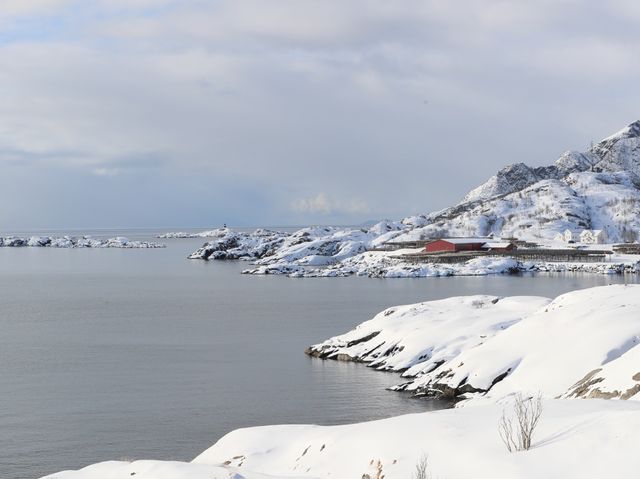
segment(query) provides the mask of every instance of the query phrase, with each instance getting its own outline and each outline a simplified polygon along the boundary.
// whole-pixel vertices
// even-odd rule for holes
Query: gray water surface
[[[637,277],[568,274],[558,275],[406,279],[258,277],[238,274],[248,263],[188,261],[185,256],[203,243],[203,239],[167,239],[164,250],[0,248],[0,478],[29,478],[119,457],[190,460],[227,432],[240,427],[279,423],[343,424],[429,410],[443,405],[384,390],[399,381],[397,375],[372,371],[362,365],[310,359],[302,353],[306,346],[346,331],[389,306],[464,294],[529,295],[554,296],[574,289],[625,281],[639,282]],[[154,240],[148,232],[124,232],[129,238]]]

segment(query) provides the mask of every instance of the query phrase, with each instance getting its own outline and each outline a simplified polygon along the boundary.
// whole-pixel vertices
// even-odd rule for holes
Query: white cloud
[[[121,171],[117,168],[106,168],[102,167],[104,168],[96,168],[92,170],[92,173],[97,176],[101,176],[110,177],[118,175]]]
[[[78,0],[3,0],[0,4],[0,18],[18,15],[39,15],[52,13],[63,7],[68,5]]]
[[[331,215],[335,214],[342,215],[346,214],[353,215],[367,214],[370,211],[365,201],[359,199],[341,200],[330,199],[324,192],[320,192],[315,196],[307,198],[302,198],[292,201],[291,206],[292,210],[298,213],[318,214],[325,215]]]

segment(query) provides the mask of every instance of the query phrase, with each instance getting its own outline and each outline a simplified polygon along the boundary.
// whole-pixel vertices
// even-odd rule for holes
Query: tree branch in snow
[[[513,410],[509,415],[504,409],[499,424],[499,434],[508,451],[511,452],[529,450],[531,447],[533,435],[542,415],[542,401],[540,393],[537,397],[524,398],[519,392],[515,398]]]
[[[412,479],[431,479],[431,474],[428,467],[428,456],[424,453],[419,459],[416,465],[415,471]]]

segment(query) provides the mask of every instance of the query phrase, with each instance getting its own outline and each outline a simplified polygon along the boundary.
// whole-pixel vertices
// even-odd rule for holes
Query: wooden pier
[[[463,263],[478,257],[506,257],[524,261],[567,262],[606,262],[607,256],[613,254],[613,251],[603,250],[552,249],[537,248],[523,249],[502,252],[482,251],[475,251],[451,253],[428,253],[424,252],[412,254],[407,254],[396,256],[404,261],[422,263]]]

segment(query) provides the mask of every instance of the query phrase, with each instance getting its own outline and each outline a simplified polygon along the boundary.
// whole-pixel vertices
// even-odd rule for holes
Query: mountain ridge
[[[520,162],[505,166],[484,183],[472,190],[455,206],[426,215],[424,225],[405,234],[402,239],[423,239],[445,235],[466,236],[493,234],[531,239],[549,239],[563,230],[604,229],[613,241],[634,241],[640,238],[640,119],[597,143],[584,152],[566,151],[550,166],[532,167]]]

